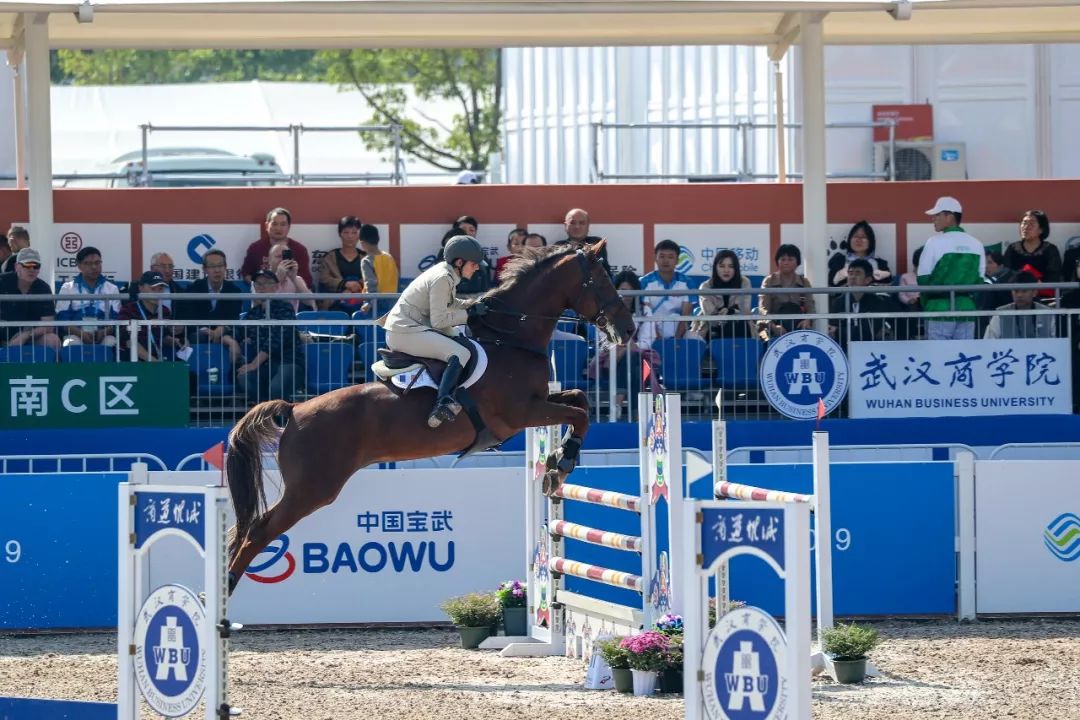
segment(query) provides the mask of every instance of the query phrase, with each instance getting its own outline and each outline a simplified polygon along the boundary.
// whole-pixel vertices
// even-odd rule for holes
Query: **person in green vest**
[[[917,272],[919,286],[982,285],[985,268],[984,247],[980,241],[967,233],[961,228],[962,208],[957,199],[946,196],[940,198],[926,214],[931,216],[936,234],[930,237],[924,246]],[[927,320],[927,340],[971,339],[975,337],[976,318],[960,316],[939,316]],[[922,293],[923,308],[927,312],[977,309],[972,293],[958,292]]]

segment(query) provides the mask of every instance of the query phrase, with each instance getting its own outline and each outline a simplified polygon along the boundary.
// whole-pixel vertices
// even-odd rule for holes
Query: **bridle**
[[[593,316],[584,318],[602,330],[606,329],[610,320],[608,312],[623,302],[617,293],[607,303],[602,302],[592,272],[591,262],[583,250],[577,250],[576,261],[582,272],[582,281],[577,295],[570,306],[577,307],[585,293],[591,291],[599,309]],[[493,314],[508,315],[517,317],[517,327],[510,329],[495,328],[480,318],[481,324],[490,331],[505,335],[515,335],[519,328],[530,320],[560,320],[579,321],[583,316],[550,316],[535,314],[528,314],[509,309],[500,309],[489,305],[489,312]],[[501,298],[491,297],[484,301],[490,303],[493,299],[502,302]]]

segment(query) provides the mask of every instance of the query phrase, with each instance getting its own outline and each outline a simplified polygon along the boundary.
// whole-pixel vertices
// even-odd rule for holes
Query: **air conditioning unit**
[[[925,142],[897,141],[895,145],[895,179],[902,181],[941,180],[967,180],[965,143]],[[875,142],[874,147],[874,172],[885,173],[887,179],[890,169],[889,142]]]

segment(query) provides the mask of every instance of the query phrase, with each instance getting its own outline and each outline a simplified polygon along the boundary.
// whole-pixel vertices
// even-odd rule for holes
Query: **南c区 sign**
[[[926,417],[1029,414],[1069,414],[1072,410],[1070,350],[1067,339],[1014,339],[1000,340],[881,342],[852,342],[849,348],[850,376],[849,405],[852,418],[903,417]]]
[[[183,363],[140,363],[0,364],[0,398],[0,429],[23,429],[99,427],[185,427],[189,421],[188,366]]]

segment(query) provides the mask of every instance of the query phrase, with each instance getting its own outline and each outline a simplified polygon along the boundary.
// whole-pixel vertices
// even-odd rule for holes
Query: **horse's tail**
[[[292,403],[281,400],[271,400],[257,404],[242,417],[229,434],[226,473],[236,519],[236,525],[229,533],[229,543],[230,557],[234,556],[250,529],[266,511],[266,502],[262,471],[262,454],[264,447],[272,445],[281,434],[275,419],[283,415],[287,420],[291,415]]]

